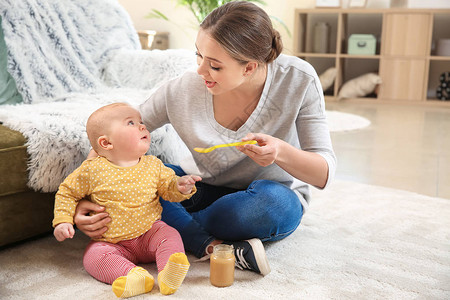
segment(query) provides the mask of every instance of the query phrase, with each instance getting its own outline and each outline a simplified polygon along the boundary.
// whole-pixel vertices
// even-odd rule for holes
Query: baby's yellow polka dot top
[[[113,164],[103,157],[97,157],[84,161],[81,166],[68,176],[60,186],[56,195],[55,204],[53,226],[62,223],[73,223],[73,218],[78,201],[89,195],[91,201],[105,207],[112,220],[108,225],[107,231],[100,240],[114,243],[138,237],[150,229],[155,221],[161,218],[162,207],[159,200],[159,196],[168,201],[175,202],[180,202],[191,197],[196,191],[195,186],[190,194],[185,195],[180,193],[177,188],[178,177],[173,170],[167,167],[156,156],[143,156],[135,166],[127,167],[120,167]]]

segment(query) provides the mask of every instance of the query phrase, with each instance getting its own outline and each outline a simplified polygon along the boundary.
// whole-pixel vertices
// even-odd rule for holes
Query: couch
[[[116,101],[126,101],[135,106],[145,100],[158,85],[195,67],[195,54],[188,50],[141,50],[138,36],[126,11],[114,0],[22,0],[0,0],[1,33],[0,38],[0,116],[0,248],[51,231],[54,195],[60,182],[82,162],[90,148],[84,128],[88,115],[98,107]],[[187,150],[171,126],[166,125],[152,133],[152,143],[150,153],[169,163],[177,163]]]
[[[51,227],[49,225],[52,219],[52,214],[54,197],[54,193],[42,193],[31,190],[27,185],[27,162],[28,156],[25,144],[26,140],[21,133],[0,125],[0,247],[8,244],[26,239],[50,231]]]

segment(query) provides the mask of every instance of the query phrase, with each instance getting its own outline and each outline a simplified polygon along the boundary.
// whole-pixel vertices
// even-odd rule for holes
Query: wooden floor
[[[411,191],[426,195],[450,199],[450,106],[390,104],[379,104],[372,101],[367,103],[347,101],[335,102],[327,101],[327,110],[333,110],[357,114],[370,120],[372,124],[365,129],[353,131],[332,133],[333,144],[338,160],[336,178],[389,187]]]

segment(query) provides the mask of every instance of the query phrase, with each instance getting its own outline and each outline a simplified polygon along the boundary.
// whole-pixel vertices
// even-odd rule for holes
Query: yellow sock
[[[150,292],[152,290],[154,283],[154,279],[152,275],[147,271],[141,267],[135,267],[128,272],[127,276],[123,276],[118,278],[114,281],[112,285],[112,289],[116,296],[120,298],[126,298]]]
[[[173,294],[181,285],[185,277],[190,265],[187,258],[185,254],[179,252],[171,255],[166,265],[162,271],[158,275],[158,282],[161,293],[165,295]]]

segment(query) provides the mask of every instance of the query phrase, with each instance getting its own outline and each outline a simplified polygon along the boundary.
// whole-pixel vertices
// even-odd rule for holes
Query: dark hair
[[[200,28],[208,32],[233,58],[242,63],[246,63],[251,60],[254,60],[261,63],[269,63],[278,57],[283,48],[282,41],[279,32],[273,28],[271,20],[265,11],[254,4],[246,1],[232,1],[221,6],[213,10],[203,21],[200,25]]]

